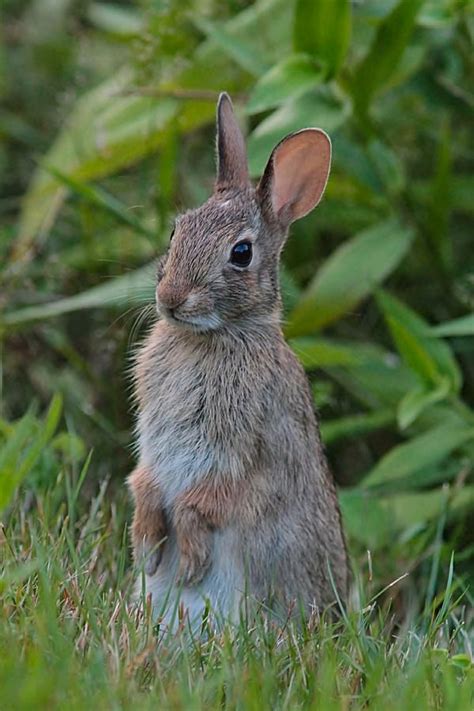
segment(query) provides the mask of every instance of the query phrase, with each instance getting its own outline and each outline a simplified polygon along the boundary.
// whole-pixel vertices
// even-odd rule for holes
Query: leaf
[[[45,170],[49,172],[65,186],[91,204],[96,206],[108,212],[120,222],[134,229],[135,231],[144,235],[153,242],[156,240],[156,234],[144,225],[129,211],[127,207],[116,198],[98,186],[91,186],[69,177],[53,166],[44,165]]]
[[[325,369],[337,382],[363,405],[376,410],[388,408],[395,412],[399,402],[406,392],[415,387],[417,383],[412,373],[400,360],[397,355],[372,346],[370,352],[366,352],[357,364],[341,366],[329,366]],[[352,349],[358,349],[358,342],[352,342]]]
[[[367,146],[367,153],[374,168],[386,192],[392,195],[400,193],[405,186],[405,178],[403,165],[394,151],[379,139],[372,139]]]
[[[128,38],[136,36],[143,32],[145,29],[144,23],[139,13],[130,9],[127,9],[117,4],[107,4],[103,2],[92,2],[89,6],[87,12],[88,19],[99,29],[122,38]]]
[[[384,314],[400,353],[407,364],[424,381],[438,386],[444,378],[448,378],[454,392],[459,391],[461,384],[461,372],[448,344],[432,337],[429,325],[417,314],[393,296],[380,290],[377,295],[377,301]]]
[[[399,352],[409,367],[413,370],[428,384],[434,384],[439,381],[440,375],[437,365],[428,351],[424,349],[423,344],[413,333],[402,324],[394,318],[390,316],[386,316],[387,323],[389,327]]]
[[[445,271],[451,271],[453,263],[453,255],[451,237],[449,230],[449,219],[451,208],[451,183],[452,179],[451,134],[449,123],[445,122],[442,127],[437,145],[436,165],[431,187],[431,194],[428,206],[426,232],[433,249]]]
[[[430,491],[412,492],[387,496],[376,496],[373,491],[356,488],[343,490],[338,494],[345,527],[350,538],[359,541],[368,548],[375,551],[387,545],[393,546],[395,536],[414,526],[437,520],[445,508],[448,496],[448,514],[453,517],[463,510],[467,510],[474,505],[474,486],[465,486],[458,491],[454,490],[451,495],[442,488]]]
[[[387,426],[393,423],[395,419],[393,410],[389,409],[385,409],[367,413],[353,415],[323,422],[321,425],[321,433],[324,444],[328,445],[343,438],[356,437]]]
[[[474,336],[474,314],[470,314],[465,316],[436,326],[429,329],[429,334],[441,337],[464,336]]]
[[[320,87],[319,89],[309,92],[286,103],[261,122],[249,137],[248,144],[249,168],[252,175],[256,176],[261,174],[273,148],[281,139],[289,133],[307,127],[319,127],[330,133],[340,126],[347,118],[350,108],[348,103],[343,103],[340,99],[335,97],[327,87]]]
[[[7,329],[16,328],[34,321],[42,320],[85,309],[111,307],[115,308],[148,303],[153,301],[155,280],[153,264],[116,278],[105,284],[94,287],[76,295],[45,304],[23,308],[16,311],[8,312],[0,319],[0,329]]]
[[[389,82],[396,69],[413,31],[418,13],[425,0],[401,0],[391,12],[380,22],[374,39],[366,55],[355,69],[352,84],[352,91],[358,112],[362,115],[366,114],[371,101],[374,95],[382,90]]]
[[[418,387],[411,390],[406,394],[400,402],[397,411],[397,419],[400,429],[403,430],[410,426],[427,407],[438,402],[443,399],[449,394],[450,388],[449,379],[445,378],[440,383],[440,385],[434,389],[430,389],[425,387]]]
[[[400,530],[402,530],[422,522],[437,520],[446,505],[446,495],[444,487],[433,491],[413,492],[387,497],[384,501],[386,512],[394,517],[395,526]],[[455,515],[464,509],[470,510],[474,503],[474,486],[465,486],[458,491],[454,490],[450,499],[448,496],[448,514]]]
[[[390,219],[369,228],[342,245],[323,265],[303,295],[301,300],[289,317],[289,324],[286,332],[289,337],[304,335],[318,330],[340,317],[354,307],[393,271],[409,249],[414,233],[395,219]]]
[[[322,81],[323,75],[321,68],[308,54],[296,54],[287,57],[273,67],[260,78],[250,95],[246,110],[248,114],[254,114],[278,106],[288,100],[294,99],[309,89],[314,87]]]
[[[66,127],[46,156],[45,162],[49,170],[41,168],[36,172],[23,203],[19,226],[19,235],[16,241],[13,256],[14,260],[21,260],[27,257],[31,244],[38,234],[47,234],[67,193],[65,187],[51,173],[51,168],[55,168],[72,180],[82,182],[100,178],[144,156],[160,144],[163,130],[176,114],[179,103],[173,98],[163,98],[158,101],[146,97],[126,96],[127,91],[132,85],[132,76],[128,70],[121,70],[113,78],[87,94],[78,101]]]
[[[214,22],[209,19],[193,13],[192,21],[201,32],[210,39],[231,59],[240,67],[254,76],[259,76],[263,74],[267,71],[268,67],[261,59],[257,49],[241,37],[237,38],[233,36],[223,27]]]
[[[327,339],[317,338],[300,338],[290,340],[289,344],[303,365],[307,369],[312,369],[324,366],[345,365],[360,363],[360,356],[355,349],[352,348],[350,344],[343,344]]]
[[[350,539],[358,541],[371,550],[376,550],[393,541],[393,536],[395,531],[393,517],[388,515],[382,503],[373,494],[356,489],[344,489],[339,492],[339,500],[345,530]]]
[[[395,447],[377,463],[375,467],[363,478],[361,485],[365,487],[373,487],[406,477],[424,468],[442,461],[454,450],[467,441],[474,439],[474,429],[470,427],[462,427],[449,424],[436,427],[412,439],[408,442]]]
[[[295,50],[305,52],[322,61],[326,68],[328,77],[335,75],[343,64],[350,43],[351,29],[351,6],[349,0],[297,0],[295,8],[294,37],[294,44]]]
[[[45,447],[55,433],[62,412],[62,399],[60,395],[55,395],[52,400],[45,419],[44,425],[38,429],[37,424],[30,411],[15,427],[14,432],[7,444],[0,453],[0,513],[8,505],[16,489],[24,478],[31,470],[41,455]]]

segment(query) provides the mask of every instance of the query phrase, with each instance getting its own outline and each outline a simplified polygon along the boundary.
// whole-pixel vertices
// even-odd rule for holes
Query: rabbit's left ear
[[[246,188],[249,184],[249,179],[245,141],[235,116],[230,98],[226,92],[220,94],[217,106],[217,169],[216,190],[219,191],[231,188]]]
[[[257,194],[264,210],[270,210],[285,229],[294,221],[302,217],[316,207],[323,195],[329,175],[331,160],[331,142],[328,135],[320,129],[308,128],[289,135],[276,146],[271,155],[257,189]]]

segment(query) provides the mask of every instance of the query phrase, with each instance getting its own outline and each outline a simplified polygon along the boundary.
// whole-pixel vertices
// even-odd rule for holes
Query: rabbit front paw
[[[139,514],[143,513],[138,509],[135,515],[132,527],[132,533],[134,557],[136,563],[143,564],[145,573],[149,576],[153,575],[156,571],[160,562],[162,554],[162,548],[165,538],[165,528],[162,516],[158,512],[154,512],[153,516],[144,516]]]
[[[178,582],[186,587],[198,584],[203,578],[209,568],[211,560],[210,550],[211,542],[209,527],[197,511],[188,507],[180,513],[176,526],[180,558],[178,572]]]

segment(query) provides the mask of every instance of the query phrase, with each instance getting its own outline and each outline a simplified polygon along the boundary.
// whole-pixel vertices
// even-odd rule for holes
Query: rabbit
[[[146,593],[151,595],[155,614],[161,622],[172,625],[178,606],[192,620],[198,619],[209,605],[226,620],[237,620],[245,597],[259,603],[260,607],[284,615],[293,607],[308,615],[332,605],[337,597],[344,601],[348,582],[348,560],[335,488],[324,454],[309,386],[304,370],[285,341],[281,329],[281,303],[278,272],[280,256],[291,223],[311,211],[323,196],[330,168],[331,142],[324,130],[309,128],[290,134],[275,147],[256,189],[249,180],[245,143],[227,93],[221,93],[217,107],[217,177],[213,194],[202,206],[177,217],[168,252],[158,262],[156,296],[159,317],[137,354],[134,368],[137,402],[137,444],[139,463],[127,480],[135,505],[132,531],[134,557],[143,562]]]

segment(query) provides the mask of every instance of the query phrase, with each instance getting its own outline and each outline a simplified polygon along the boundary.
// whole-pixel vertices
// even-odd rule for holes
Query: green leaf
[[[43,425],[39,429],[31,412],[27,413],[14,428],[14,433],[9,439],[7,444],[0,453],[0,512],[6,508],[20,483],[31,470],[41,455],[45,447],[55,433],[62,412],[62,399],[60,395],[55,395],[52,400]]]
[[[296,51],[305,52],[322,61],[327,69],[327,75],[330,77],[337,73],[344,61],[350,43],[351,29],[351,5],[349,0],[301,0],[297,0],[295,10],[294,37],[294,46]]]
[[[312,369],[325,366],[348,365],[359,363],[361,359],[360,354],[349,344],[342,344],[338,342],[320,338],[299,338],[290,340],[290,345],[306,369]]]
[[[358,437],[384,427],[393,423],[395,419],[393,410],[389,409],[385,409],[367,413],[353,415],[323,422],[321,425],[321,433],[323,442],[327,445],[344,438],[353,437]]]
[[[448,495],[448,514],[455,515],[465,509],[469,510],[474,505],[474,486],[465,486],[458,491],[454,490],[451,496],[442,488],[430,491],[406,493],[388,497],[382,501],[388,517],[393,515],[395,528],[402,530],[417,524],[437,520],[445,508]]]
[[[394,270],[409,249],[414,233],[395,219],[389,219],[359,234],[341,246],[325,263],[313,279],[298,305],[290,315],[287,336],[292,337],[308,334],[318,330],[345,314],[364,298]]]
[[[260,78],[250,95],[246,110],[248,114],[254,114],[278,106],[288,100],[294,99],[322,81],[323,75],[321,68],[308,54],[296,54],[287,57],[273,67]]]
[[[393,10],[380,22],[374,39],[366,55],[355,69],[352,84],[352,90],[356,107],[362,116],[366,113],[374,95],[385,87],[390,81],[397,68],[399,62],[410,38],[415,25],[417,15],[422,5],[425,0],[400,0]]]
[[[423,347],[423,343],[407,328],[395,318],[387,315],[386,320],[391,332],[399,352],[409,367],[413,370],[427,383],[435,384],[439,381],[440,375],[437,365],[427,350]]]
[[[431,187],[431,193],[428,208],[426,231],[427,236],[439,261],[447,272],[451,271],[453,263],[453,257],[451,237],[449,230],[449,219],[451,208],[451,184],[452,180],[451,133],[449,123],[445,122],[440,133],[437,145],[436,165]]]
[[[261,122],[249,137],[248,144],[249,166],[251,174],[256,176],[261,174],[273,148],[281,139],[289,133],[307,127],[320,127],[330,133],[340,126],[346,119],[350,110],[349,104],[335,97],[327,87],[320,87],[319,89],[309,92],[286,103]]]
[[[92,2],[89,6],[87,12],[88,19],[99,29],[122,38],[128,38],[136,36],[143,32],[145,28],[142,18],[139,12],[122,7],[118,4],[112,4],[101,2]]]
[[[96,206],[111,214],[117,221],[126,225],[149,238],[152,242],[156,242],[156,233],[149,229],[144,225],[131,213],[127,207],[116,198],[98,186],[89,185],[69,177],[57,168],[45,164],[44,168],[66,187],[79,196],[91,204]]]
[[[474,486],[466,486],[461,489],[450,492],[442,488],[430,491],[412,492],[387,496],[375,496],[371,490],[351,489],[342,490],[339,495],[340,503],[345,527],[350,538],[358,541],[374,552],[387,545],[392,545],[397,534],[415,526],[437,520],[448,504],[448,515],[453,516],[472,507],[474,503]]]
[[[38,234],[44,235],[48,233],[65,198],[67,191],[63,184],[50,173],[52,167],[76,182],[83,182],[103,177],[149,153],[159,145],[165,128],[176,115],[179,104],[174,98],[153,99],[126,95],[127,91],[132,88],[132,74],[126,69],[116,73],[114,77],[86,95],[78,101],[66,127],[46,156],[45,163],[50,169],[40,168],[35,174],[23,203],[19,226],[19,235],[16,241],[13,258],[20,261],[27,256],[32,243]],[[213,114],[213,108],[209,107],[209,114]]]
[[[431,383],[437,386],[441,384],[444,378],[448,378],[454,392],[458,391],[461,385],[461,373],[458,365],[447,343],[432,337],[429,325],[417,314],[387,292],[380,291],[377,295],[377,301],[384,314],[400,354],[410,368],[426,383]]]
[[[403,165],[398,157],[393,150],[379,139],[372,139],[368,144],[367,149],[367,153],[374,168],[386,192],[392,195],[396,195],[401,192],[405,185],[405,178]]]
[[[374,551],[393,541],[393,537],[395,530],[392,516],[387,516],[387,512],[379,500],[369,493],[356,489],[346,489],[339,492],[339,499],[344,526],[344,528],[351,540],[359,541],[367,548]]]
[[[94,287],[76,295],[41,305],[22,308],[16,311],[8,312],[0,319],[0,329],[6,329],[17,328],[34,321],[42,320],[85,309],[111,307],[116,308],[144,304],[153,302],[155,281],[153,264],[116,278],[105,284]]]
[[[429,333],[434,336],[444,337],[463,336],[474,336],[474,314],[470,314],[465,316],[436,326],[429,329]]]
[[[397,356],[380,348],[364,346],[363,351],[360,355],[360,363],[338,367],[329,366],[324,369],[347,391],[362,404],[367,407],[375,410],[389,408],[395,414],[397,405],[406,392],[414,388],[417,382],[413,374]],[[360,345],[354,340],[351,344],[352,350],[359,352]]]
[[[220,26],[209,19],[193,13],[192,21],[201,32],[210,39],[231,59],[240,67],[254,76],[259,76],[263,74],[267,71],[268,67],[261,59],[256,47],[241,37],[237,38],[228,33],[224,26]]]
[[[397,411],[397,419],[400,429],[403,430],[410,426],[426,408],[442,400],[449,394],[450,388],[450,384],[448,379],[445,377],[435,389],[431,389],[424,387],[417,387],[409,391],[400,402]]]
[[[447,458],[450,453],[464,443],[474,439],[474,429],[470,427],[461,427],[449,424],[436,427],[412,439],[408,442],[395,447],[379,461],[376,465],[362,480],[362,486],[367,487],[377,486],[406,477],[424,468],[442,461]]]

